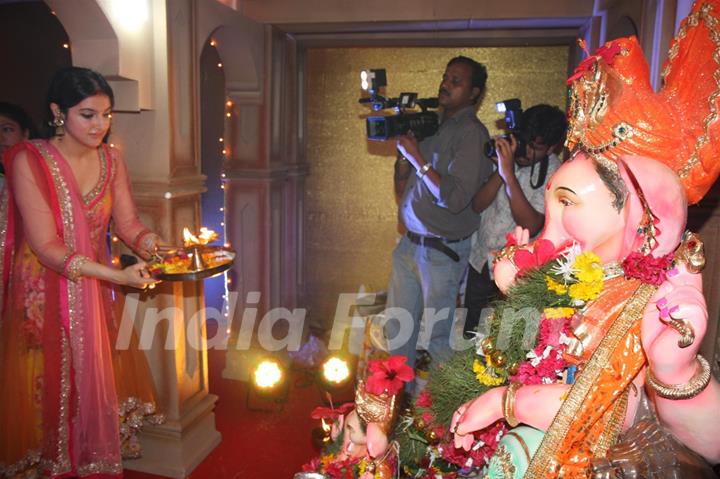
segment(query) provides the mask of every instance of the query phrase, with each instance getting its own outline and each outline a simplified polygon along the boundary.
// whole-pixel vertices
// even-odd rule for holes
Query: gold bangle
[[[524,384],[517,382],[511,382],[507,387],[503,395],[503,412],[504,418],[510,427],[514,427],[518,426],[519,422],[514,413],[515,396],[517,392]]]
[[[81,270],[82,266],[90,260],[88,257],[79,254],[73,253],[65,256],[64,272],[67,278],[76,283],[81,276]]]
[[[498,251],[495,251],[494,254],[495,257],[493,263],[496,263],[504,259],[509,260],[515,266],[514,260],[514,256],[516,252],[520,247],[517,245],[510,245]]]
[[[710,381],[711,377],[711,369],[708,361],[702,356],[698,354],[696,358],[699,367],[693,377],[685,384],[668,385],[660,381],[653,375],[652,371],[649,366],[647,370],[646,380],[649,386],[661,397],[672,400],[683,400],[692,398],[698,395],[706,388]]]

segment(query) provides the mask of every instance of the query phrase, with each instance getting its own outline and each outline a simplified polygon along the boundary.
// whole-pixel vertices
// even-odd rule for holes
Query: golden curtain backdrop
[[[386,68],[388,83],[385,96],[397,97],[400,92],[417,92],[421,98],[435,97],[448,59],[458,55],[468,56],[484,64],[489,72],[486,92],[477,115],[493,135],[501,133],[502,115],[495,112],[495,101],[518,97],[526,108],[542,102],[566,108],[569,45],[547,47],[419,48],[335,48],[309,49],[306,58],[306,89],[307,161],[311,171],[306,184],[306,303],[312,323],[331,327],[340,293],[356,293],[362,284],[370,291],[386,290],[389,278],[392,251],[397,240],[397,208],[393,192],[394,142],[371,142],[366,140],[364,117],[371,112],[368,106],[357,104],[361,96],[360,73],[363,69]]]

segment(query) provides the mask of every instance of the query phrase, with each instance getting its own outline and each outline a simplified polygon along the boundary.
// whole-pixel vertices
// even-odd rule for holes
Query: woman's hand
[[[150,233],[136,252],[143,260],[148,261],[154,258],[162,248],[166,246],[166,242],[164,242],[160,236],[154,233]]]
[[[147,264],[144,262],[139,262],[135,264],[118,271],[117,283],[119,284],[141,289],[152,288],[158,281],[151,276],[147,269]]]

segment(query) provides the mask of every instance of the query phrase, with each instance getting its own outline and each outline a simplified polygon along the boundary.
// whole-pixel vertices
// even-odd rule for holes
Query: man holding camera
[[[434,361],[442,361],[451,355],[450,335],[459,285],[468,263],[471,236],[478,226],[480,217],[471,209],[473,196],[492,172],[492,163],[482,155],[482,147],[489,138],[487,130],[476,116],[475,108],[485,88],[487,73],[483,65],[467,57],[455,57],[448,63],[439,88],[439,104],[442,108],[442,121],[436,134],[419,142],[411,134],[398,137],[397,147],[401,155],[395,165],[395,190],[399,197],[399,218],[407,231],[393,252],[393,265],[386,312],[388,320],[386,331],[391,353],[406,355],[409,363],[413,365],[417,349],[427,349]]]
[[[494,158],[497,168],[473,199],[473,211],[482,213],[479,230],[473,235],[465,298],[466,315],[465,335],[470,337],[477,328],[482,309],[487,307],[499,292],[491,276],[492,252],[504,247],[506,234],[513,231],[517,225],[528,230],[531,238],[540,232],[544,224],[544,200],[545,186],[550,177],[561,164],[556,153],[563,143],[567,127],[566,114],[557,107],[540,104],[532,107],[521,114],[517,131],[507,138],[499,137],[495,139],[496,151]]]

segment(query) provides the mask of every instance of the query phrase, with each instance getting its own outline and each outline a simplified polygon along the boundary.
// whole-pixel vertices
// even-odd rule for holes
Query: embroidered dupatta
[[[645,307],[656,290],[655,285],[641,284],[638,280],[618,278],[609,282],[605,290],[586,313],[595,331],[594,337],[589,342],[585,355],[586,362],[535,453],[525,474],[525,479],[538,479],[551,477],[576,478],[586,478],[592,456],[603,456],[616,441],[627,412],[628,397],[632,382],[647,363],[640,340],[640,325]]]
[[[36,186],[37,202],[52,213],[52,223],[41,226],[54,229],[58,239],[70,251],[97,260],[83,206],[83,199],[69,165],[47,141],[23,142],[7,153],[5,160],[8,183],[0,207],[0,267],[1,287],[0,360],[4,366],[0,371],[0,420],[4,431],[0,435],[0,470],[9,476],[30,469],[52,477],[118,477],[121,472],[117,398],[114,381],[112,359],[100,282],[93,278],[82,278],[75,283],[63,276],[61,264],[43,267],[30,249],[25,235],[35,218],[21,218],[13,189],[13,162],[18,152],[25,151],[33,182]],[[28,322],[27,312],[34,295],[42,295],[35,322]],[[105,184],[98,187],[108,188],[111,175],[106,175]],[[104,147],[104,160],[110,162],[109,151]]]

